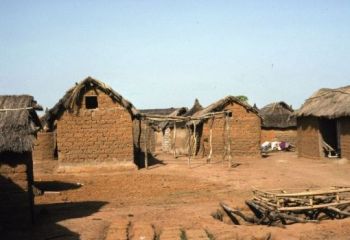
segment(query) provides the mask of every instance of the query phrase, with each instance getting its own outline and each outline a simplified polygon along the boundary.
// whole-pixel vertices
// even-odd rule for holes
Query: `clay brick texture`
[[[115,102],[107,95],[103,92],[97,89],[93,89],[86,92],[82,99],[82,103],[78,113],[71,113],[66,111],[57,122],[57,144],[59,161],[61,165],[69,164],[96,163],[124,163],[129,162],[133,163],[134,158],[133,139],[133,124],[131,114],[123,107],[119,103]],[[97,96],[98,107],[95,109],[86,109],[85,96]]]
[[[54,151],[55,153],[55,132],[38,132],[36,141],[35,141],[34,145],[33,154],[33,158],[34,162],[38,162],[48,160],[55,160]]]
[[[266,141],[283,141],[288,142],[296,146],[297,140],[297,130],[295,129],[262,129],[261,134],[261,143],[265,142]]]
[[[31,222],[33,202],[32,186],[33,182],[32,162],[31,153],[27,152],[21,154],[8,152],[0,154],[0,187],[1,191],[0,198],[0,226],[11,227],[12,223],[17,226],[22,224],[25,225]]]
[[[231,111],[233,115],[231,121],[231,151],[232,157],[260,157],[261,120],[260,117],[256,114],[246,109],[238,104],[232,103],[225,107],[225,110]],[[212,130],[213,134],[212,138],[213,150],[213,155],[222,156],[224,153],[225,144],[224,135],[225,118],[215,119]],[[204,124],[202,133],[200,151],[206,155],[209,153],[209,147],[210,125],[209,127],[210,120]]]
[[[321,156],[320,141],[319,122],[317,118],[313,117],[304,117],[302,118],[298,118],[297,121],[298,128],[297,131],[297,139],[298,155],[299,157],[314,158],[320,158]]]
[[[341,155],[342,157],[347,159],[350,160],[350,118],[342,118],[338,121],[340,121],[340,137]]]

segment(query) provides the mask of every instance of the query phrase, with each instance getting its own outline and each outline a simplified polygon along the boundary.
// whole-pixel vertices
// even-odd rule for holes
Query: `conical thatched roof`
[[[248,104],[239,100],[239,99],[233,96],[228,96],[215,102],[203,109],[197,112],[192,116],[195,117],[199,117],[206,114],[213,112],[218,112],[223,110],[227,105],[231,103],[235,103],[240,105],[247,109],[247,110],[257,114],[258,116],[258,112],[257,109],[254,108]]]
[[[104,83],[91,77],[88,77],[68,90],[65,94],[54,107],[47,112],[43,118],[43,120],[51,129],[53,121],[57,119],[66,111],[74,112],[78,110],[81,105],[83,95],[87,91],[94,88],[100,90],[106,94],[111,97],[112,100],[118,103],[128,110],[132,117],[136,117],[139,113],[137,109],[127,100],[118,93],[111,88],[111,87]]]
[[[294,111],[291,107],[284,102],[280,101],[282,102],[275,102],[267,105],[262,108],[259,112],[260,116],[263,118],[263,122],[262,127],[269,128],[287,128],[296,127],[296,119],[293,113]]]
[[[301,107],[296,113],[297,117],[311,116],[320,117],[324,117],[332,119],[346,116],[350,116],[350,106],[349,108],[350,100],[350,85],[335,89],[331,89],[325,88],[321,89],[316,92],[308,99],[305,102]]]
[[[0,152],[4,152],[6,151],[19,153],[28,151],[32,151],[33,143],[35,139],[35,134],[41,128],[40,121],[35,111],[36,110],[43,110],[36,102],[32,96],[26,95],[17,95],[19,96],[11,95],[12,96],[7,95],[3,96],[0,96]]]
[[[188,117],[193,115],[197,112],[202,110],[203,108],[201,104],[200,104],[198,99],[196,98],[194,103],[191,109],[184,114],[183,116]]]

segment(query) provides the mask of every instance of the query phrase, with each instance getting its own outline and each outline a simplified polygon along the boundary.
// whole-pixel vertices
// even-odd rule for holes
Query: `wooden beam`
[[[173,137],[173,150],[174,158],[175,158],[177,157],[176,152],[176,134],[177,130],[176,127],[176,123],[174,120],[174,124]]]
[[[214,121],[214,117],[211,118],[210,126],[210,130],[209,143],[210,149],[209,154],[207,158],[207,163],[210,163],[211,161],[213,149],[212,146],[212,133],[213,133],[212,129]]]
[[[145,128],[144,139],[144,155],[145,153],[144,160],[145,168],[148,169],[148,145],[147,147],[148,143],[147,145],[148,141],[148,123],[147,121],[143,122],[145,123],[145,127],[144,130]]]

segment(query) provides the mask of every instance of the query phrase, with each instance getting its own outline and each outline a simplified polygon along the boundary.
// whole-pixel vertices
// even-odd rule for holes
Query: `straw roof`
[[[341,117],[350,116],[350,109],[349,105],[350,101],[350,85],[348,86],[342,87],[334,89],[324,88],[321,89],[316,92],[308,99],[305,102],[301,107],[296,113],[297,117],[313,116],[316,117],[324,117],[332,119]]]
[[[6,152],[4,151],[20,153],[30,151],[32,151],[33,144],[35,139],[36,132],[41,128],[40,121],[35,111],[36,110],[42,110],[41,106],[37,104],[33,97],[28,95],[5,95],[0,97],[0,152]]]
[[[138,111],[143,114],[147,114],[164,115],[168,115],[179,109],[180,108],[166,108],[162,109],[142,109]]]
[[[76,85],[68,90],[65,94],[54,107],[47,112],[43,118],[43,121],[51,128],[54,121],[55,120],[60,118],[62,114],[66,111],[73,112],[78,112],[82,102],[82,98],[85,92],[91,89],[98,89],[110,96],[112,100],[118,103],[124,107],[130,113],[132,117],[136,117],[139,113],[137,109],[130,102],[124,98],[118,93],[111,88],[111,87],[104,83],[91,77],[87,77],[87,78],[80,82],[81,83],[76,83]]]
[[[258,111],[247,103],[241,101],[236,97],[232,96],[228,96],[226,97],[221,99],[211,104],[205,108],[193,114],[193,117],[199,117],[209,113],[222,111],[226,106],[232,103],[235,103],[240,105],[249,111],[250,111],[257,114],[258,116]]]
[[[194,103],[191,109],[184,114],[183,116],[188,117],[193,115],[197,112],[202,110],[203,108],[201,104],[200,104],[198,99],[196,98]]]
[[[259,112],[260,115],[263,119],[262,127],[269,128],[289,128],[296,127],[296,119],[293,113],[294,111],[291,106],[290,106],[284,102],[280,101],[282,102],[277,102],[271,103],[263,107]]]
[[[173,117],[178,116],[182,116],[186,113],[188,109],[185,107],[180,107],[182,108],[177,108],[176,110],[171,113],[165,116]],[[163,121],[158,124],[158,129],[163,130],[168,127],[172,128],[173,126],[174,128],[174,123],[171,121]]]

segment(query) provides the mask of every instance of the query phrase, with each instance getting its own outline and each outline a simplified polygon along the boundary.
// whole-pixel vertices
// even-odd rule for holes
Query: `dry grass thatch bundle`
[[[297,117],[313,116],[316,117],[325,117],[331,119],[348,116],[350,116],[350,110],[349,106],[350,100],[350,86],[347,86],[339,88],[333,89],[324,88],[319,90],[315,93],[308,99],[305,102],[300,109],[296,113]]]
[[[240,100],[236,97],[232,96],[227,96],[211,104],[205,108],[197,112],[192,115],[194,117],[200,117],[205,115],[209,113],[219,112],[221,111],[229,104],[235,103],[240,105],[246,109],[248,111],[252,112],[256,114],[260,117],[260,116],[257,109],[251,106],[247,103]],[[198,121],[194,121],[194,124],[198,124],[202,122],[203,121],[196,120]]]
[[[5,151],[21,153],[21,152],[32,151],[33,143],[35,139],[35,134],[41,127],[40,121],[35,111],[36,110],[43,110],[36,102],[32,96],[26,95],[21,95],[17,96],[13,95],[6,95],[4,96],[0,96],[0,152],[5,152]]]
[[[183,116],[187,117],[192,116],[197,112],[203,110],[203,108],[201,104],[200,104],[198,99],[195,99],[195,101],[191,109],[184,114]]]
[[[87,78],[80,82],[66,92],[66,93],[53,108],[48,111],[45,115],[42,120],[51,128],[54,121],[60,117],[65,110],[72,112],[78,112],[82,102],[82,98],[85,92],[91,89],[98,89],[100,90],[112,98],[112,100],[118,103],[128,110],[132,117],[135,117],[139,115],[139,111],[127,100],[118,93],[111,88],[111,87],[104,83],[91,77],[87,77]]]
[[[282,129],[296,127],[296,119],[294,115],[294,110],[288,105],[284,102],[280,101],[282,102],[277,102],[269,104],[260,109],[259,113],[260,115],[263,119],[263,124],[262,126],[266,128],[280,128]]]

